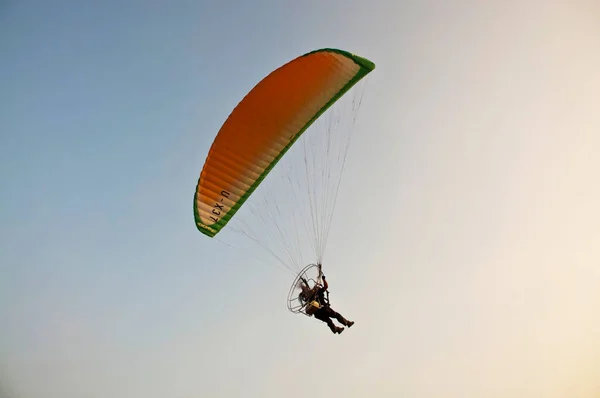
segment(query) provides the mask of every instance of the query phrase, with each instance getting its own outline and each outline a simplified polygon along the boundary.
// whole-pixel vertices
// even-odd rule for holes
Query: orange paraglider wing
[[[333,49],[321,49],[299,57],[272,72],[253,88],[234,109],[219,131],[208,154],[197,185],[194,200],[195,223],[201,232],[211,237],[215,236],[228,222],[292,145],[312,123],[355,84],[376,67],[371,61],[344,51]]]

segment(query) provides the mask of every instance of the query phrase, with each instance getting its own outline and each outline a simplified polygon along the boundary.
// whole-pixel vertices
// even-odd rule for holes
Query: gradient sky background
[[[600,24],[600,7],[593,1],[249,1],[4,1],[0,1],[0,174],[3,186],[0,207],[0,387],[9,398],[315,397],[576,398],[600,397]],[[246,267],[242,257],[224,260],[223,248],[199,233],[193,223],[192,198],[197,178],[214,135],[235,104],[266,73],[300,54],[320,47],[339,47],[375,61],[351,150],[326,258],[334,305],[358,324],[338,337],[317,321],[288,313],[284,306],[290,276],[266,267]]]

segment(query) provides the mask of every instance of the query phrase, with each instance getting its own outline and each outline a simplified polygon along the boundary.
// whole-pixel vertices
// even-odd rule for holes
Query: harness
[[[323,286],[318,283],[317,282],[313,288],[318,288],[310,297],[306,297],[306,301],[307,303],[305,309],[306,314],[310,316],[312,315],[320,309],[324,307],[330,307],[329,298],[329,290],[323,290]],[[308,286],[308,282],[302,278],[303,282]]]

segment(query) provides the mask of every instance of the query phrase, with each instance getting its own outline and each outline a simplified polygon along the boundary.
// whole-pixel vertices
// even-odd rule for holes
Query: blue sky
[[[3,182],[0,218],[0,379],[12,397],[282,397],[311,396],[512,397],[590,397],[599,392],[600,322],[598,312],[600,193],[596,182],[600,93],[597,6],[583,2],[404,2],[314,1],[292,2],[113,1],[95,2],[0,1],[0,176]],[[327,255],[334,304],[358,325],[337,337],[316,321],[287,314],[284,301],[290,275],[247,265],[243,256],[225,250],[196,231],[191,210],[194,187],[212,139],[235,104],[266,73],[300,54],[320,47],[337,47],[365,56],[375,62],[347,166]]]

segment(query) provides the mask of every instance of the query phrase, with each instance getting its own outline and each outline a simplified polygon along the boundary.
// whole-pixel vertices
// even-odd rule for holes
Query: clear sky
[[[68,1],[1,0],[0,13],[0,393],[12,398],[304,397],[589,398],[600,396],[600,281],[600,9],[595,1],[257,1]],[[193,193],[206,153],[220,125],[236,103],[266,73],[300,54],[321,47],[338,47],[372,59],[378,66],[370,78],[349,156],[329,243],[326,266],[335,306],[357,324],[337,337],[318,321],[286,312],[285,304],[290,274],[250,265],[197,231],[192,212]]]

